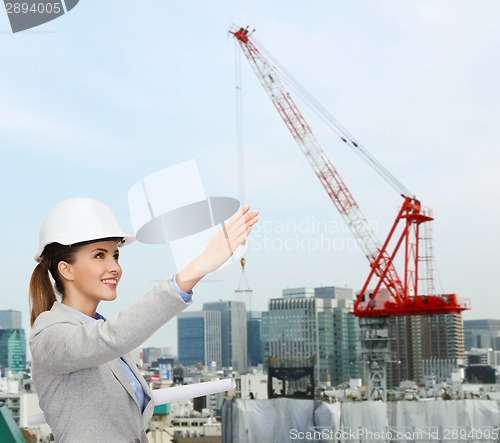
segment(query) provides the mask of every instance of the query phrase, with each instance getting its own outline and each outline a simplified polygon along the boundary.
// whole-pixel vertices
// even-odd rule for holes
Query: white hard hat
[[[39,237],[39,245],[35,257],[35,261],[41,261],[41,256],[45,247],[50,244],[56,242],[63,245],[71,245],[83,242],[108,238],[123,238],[123,241],[117,246],[123,246],[129,244],[135,240],[135,237],[126,235],[120,227],[113,213],[109,207],[102,203],[96,200],[88,198],[72,198],[64,201],[60,203],[51,210],[41,225]]]

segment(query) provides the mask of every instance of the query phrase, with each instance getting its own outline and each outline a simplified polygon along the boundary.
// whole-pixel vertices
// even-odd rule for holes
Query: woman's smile
[[[116,289],[118,283],[118,279],[116,278],[110,278],[108,279],[103,279],[102,282],[107,285],[115,289]]]

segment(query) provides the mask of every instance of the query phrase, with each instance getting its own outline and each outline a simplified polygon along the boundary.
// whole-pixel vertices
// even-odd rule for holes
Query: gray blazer
[[[57,443],[147,443],[146,428],[153,414],[154,406],[151,390],[128,354],[132,350],[143,344],[155,331],[192,303],[185,302],[176,290],[169,278],[156,286],[141,299],[108,320],[86,323],[77,312],[58,302],[54,303],[51,310],[41,313],[33,324],[29,341],[32,357],[32,377],[39,399],[39,404]],[[145,393],[145,407],[141,415],[135,394],[118,360],[122,356],[143,386]]]

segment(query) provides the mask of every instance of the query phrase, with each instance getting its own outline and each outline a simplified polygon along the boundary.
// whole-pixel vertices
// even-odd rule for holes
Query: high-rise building
[[[21,372],[25,370],[26,362],[26,338],[24,329],[0,329],[0,368],[9,370],[15,372]]]
[[[442,314],[444,315],[421,316],[411,316],[391,317],[389,321],[389,342],[392,359],[388,366],[388,388],[397,387],[402,381],[411,380],[424,384],[424,360],[440,360],[447,361],[451,360],[464,361],[464,345],[463,322],[460,314]]]
[[[178,336],[178,359],[181,364],[187,366],[192,366],[200,363],[206,366],[220,368],[222,367],[221,328],[221,312],[205,310],[207,311],[189,312],[185,312],[178,314],[177,318]]]
[[[289,366],[308,361],[314,363],[316,372],[315,377],[317,381],[331,382],[332,385],[337,385],[350,379],[359,377],[360,371],[359,352],[359,329],[356,318],[349,313],[353,308],[352,290],[344,288],[336,293],[341,297],[336,298],[335,286],[327,288],[296,288],[283,290],[283,298],[270,299],[268,312],[263,323],[263,334],[265,341],[265,360],[270,357]]]
[[[455,314],[445,314],[441,315],[426,316],[422,317],[423,325],[422,324],[423,333],[422,333],[424,348],[424,358],[448,358],[464,360],[464,345],[463,322],[461,315]]]
[[[22,329],[22,315],[21,311],[9,310],[0,310],[0,329]]]
[[[387,366],[388,371],[387,378],[388,388],[397,387],[403,381],[408,380],[412,380],[416,382],[420,381],[420,375],[423,370],[423,359],[421,341],[422,324],[420,316],[399,316],[389,318],[389,343],[391,354],[391,359]]]
[[[328,287],[320,287],[314,288],[314,294],[315,298],[332,300],[336,300],[336,305],[332,308],[333,316],[333,368],[331,371],[331,381],[335,385],[348,381],[349,378],[357,378],[361,377],[360,345],[359,338],[360,336],[358,319],[350,313],[353,309],[354,300],[353,289],[346,287],[330,286]]]
[[[466,352],[474,348],[491,348],[495,351],[500,351],[500,319],[478,319],[476,320],[464,320],[464,345]]]
[[[248,365],[252,367],[258,366],[258,365],[263,363],[263,357],[262,334],[261,330],[262,328],[262,312],[258,311],[252,311],[247,313],[247,339],[248,361]]]
[[[21,311],[9,310],[0,310],[0,367],[3,371],[8,370],[15,372],[20,372],[25,370],[26,360],[26,338],[24,329],[22,327],[22,315]]]
[[[203,304],[203,311],[215,311],[220,312],[221,330],[222,364],[223,367],[231,367],[235,370],[241,373],[246,373],[247,369],[247,319],[245,303],[238,301],[220,301],[218,302],[209,302]]]
[[[362,363],[360,357],[361,352],[360,341],[360,337],[359,320],[352,313],[354,303],[351,299],[345,298],[341,298],[333,309],[334,341],[334,364],[331,377],[332,383],[336,385],[354,378],[361,378],[362,374]]]
[[[319,381],[321,372],[326,372],[328,367],[330,346],[322,347],[322,359],[320,356],[318,312],[323,310],[324,300],[320,300],[313,297],[294,297],[269,299],[268,310],[268,353],[265,357],[266,361],[270,358],[276,361],[279,366],[294,367],[315,365],[315,379]]]

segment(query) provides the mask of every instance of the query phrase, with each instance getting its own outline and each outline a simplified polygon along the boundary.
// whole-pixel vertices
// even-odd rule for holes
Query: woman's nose
[[[121,268],[117,261],[114,258],[108,262],[108,268],[110,272],[117,273],[119,272]]]

